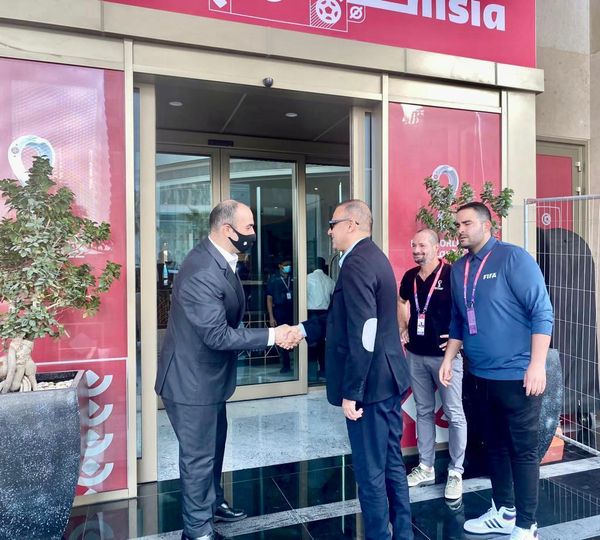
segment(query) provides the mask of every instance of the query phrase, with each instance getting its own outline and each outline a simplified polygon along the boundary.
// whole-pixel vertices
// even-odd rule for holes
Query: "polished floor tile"
[[[353,515],[343,516],[309,522],[304,524],[314,540],[360,540],[364,539],[364,530],[361,513]],[[413,534],[415,540],[428,540],[427,535],[417,527],[413,525]]]
[[[489,502],[482,498],[476,493],[467,493],[458,501],[447,501],[442,498],[411,504],[413,524],[431,540],[455,540],[464,538],[463,527],[465,520],[477,517],[489,509]]]
[[[309,507],[342,501],[356,499],[358,495],[353,469],[349,466],[312,470],[308,467],[305,471],[275,478],[275,482],[293,508]]]
[[[85,522],[80,513],[82,509],[74,509],[73,513],[66,531],[63,537],[66,540],[95,539],[124,539],[131,538],[135,530],[135,520],[132,524],[132,518],[136,520],[135,513],[131,516],[130,511],[132,505],[130,501],[127,500],[84,507],[86,511]]]
[[[245,535],[236,535],[234,540],[301,540],[312,540],[312,537],[307,529],[301,524],[285,527],[266,530]]]
[[[219,524],[217,528],[235,540],[307,539],[326,540],[361,540],[364,535],[345,423],[340,409],[329,405],[322,390],[300,396],[228,404],[229,430],[223,480],[226,499],[234,506],[248,511],[249,519],[233,524]],[[166,540],[179,540],[181,527],[181,489],[177,466],[177,444],[163,410],[159,415],[161,482],[139,486],[137,499],[73,509],[65,540],[114,540],[159,535]],[[600,515],[600,459],[592,457],[580,448],[566,444],[562,463],[543,467],[540,488],[539,523],[552,540],[582,540],[576,531],[586,529],[587,539],[596,534],[594,518]],[[415,539],[449,540],[464,538],[462,526],[465,520],[479,516],[490,507],[489,481],[481,478],[485,462],[482,455],[473,452],[465,465],[466,492],[460,504],[448,506],[442,496],[449,460],[447,449],[436,452],[436,485],[411,491]],[[418,464],[418,455],[414,453],[405,457],[408,472]]]
[[[223,471],[232,471],[348,454],[350,450],[344,417],[339,407],[333,407],[327,402],[324,389],[320,388],[305,395],[270,399],[228,403],[227,408],[229,426],[223,467]],[[158,411],[159,481],[178,478],[178,446],[176,438],[165,411]]]
[[[224,482],[235,482],[263,478],[273,478],[287,475],[300,473],[308,468],[312,471],[337,467],[343,467],[352,464],[352,456],[349,454],[312,459],[304,461],[278,464],[269,466],[252,468],[227,472],[223,474]]]

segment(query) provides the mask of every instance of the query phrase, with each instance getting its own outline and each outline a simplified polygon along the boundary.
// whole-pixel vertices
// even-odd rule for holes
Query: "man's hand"
[[[273,315],[270,315],[269,318],[269,326],[271,327],[275,327],[277,326],[277,322]]]
[[[546,385],[546,374],[545,365],[530,363],[530,364],[525,374],[523,385],[525,387],[527,396],[539,396],[544,392]]]
[[[439,370],[439,375],[440,383],[447,388],[451,383],[452,375],[452,363],[460,350],[463,341],[451,338],[444,344],[445,354]],[[444,335],[443,335],[439,337],[449,337]]]
[[[356,401],[351,400],[343,399],[342,406],[343,412],[346,418],[350,420],[355,421],[361,418],[363,414],[363,408],[356,410]]]
[[[446,350],[448,343],[449,334],[444,334],[439,336],[441,340],[445,340],[440,343],[439,348],[444,351]]]
[[[527,370],[525,374],[523,385],[526,390],[526,396],[532,395],[535,396],[541,395],[544,391],[546,386],[546,372],[545,367],[547,354],[551,336],[543,334],[532,334],[531,343],[531,359]]]
[[[408,329],[406,328],[400,330],[400,335],[402,344],[406,344],[409,343],[409,336]]]
[[[439,376],[440,382],[444,387],[448,387],[450,385],[452,377],[452,358],[447,358],[445,357],[441,364],[439,371]]]
[[[275,329],[275,341],[278,346],[285,349],[291,349],[297,346],[304,337],[297,326],[291,327],[288,325],[281,325]]]

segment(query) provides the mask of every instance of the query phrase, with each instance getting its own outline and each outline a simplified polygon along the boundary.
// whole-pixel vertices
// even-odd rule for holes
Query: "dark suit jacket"
[[[209,240],[205,239],[187,255],[175,279],[172,292],[170,313],[166,335],[159,360],[155,391],[164,398],[179,403],[194,405],[206,405],[225,401],[233,394],[236,384],[236,360],[238,350],[266,348],[268,340],[268,329],[253,329],[239,328],[244,314],[244,295],[241,283],[224,258]]]
[[[387,258],[371,239],[367,238],[358,242],[344,260],[332,297],[327,316],[303,322],[309,344],[316,342],[326,333],[326,354],[327,398],[332,405],[341,405],[343,398],[369,404],[384,400],[398,393],[403,395],[409,385],[408,368],[400,340],[397,316],[397,288],[393,270]]]

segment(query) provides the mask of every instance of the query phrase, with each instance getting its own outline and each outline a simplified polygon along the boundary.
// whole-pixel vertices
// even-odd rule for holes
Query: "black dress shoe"
[[[239,521],[247,517],[246,512],[240,509],[231,508],[227,502],[224,502],[216,507],[214,515],[214,521],[234,522]]]

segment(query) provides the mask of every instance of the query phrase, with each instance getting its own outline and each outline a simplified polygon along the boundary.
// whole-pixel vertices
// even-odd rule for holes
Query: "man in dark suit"
[[[346,419],[364,524],[366,540],[409,540],[413,538],[407,480],[400,444],[403,426],[402,419],[401,398],[409,386],[408,370],[400,340],[396,309],[397,293],[395,276],[387,258],[371,239],[372,217],[369,207],[363,201],[349,200],[337,207],[328,226],[334,249],[343,252],[340,262],[341,269],[326,316],[305,321],[298,329],[311,345],[326,334],[327,397],[331,404],[342,407]],[[394,530],[392,536],[389,530],[389,522]]]
[[[281,326],[275,329],[247,329],[240,326],[244,313],[244,294],[241,283],[235,272],[238,254],[250,250],[255,242],[254,221],[251,208],[230,199],[217,205],[209,215],[210,234],[187,255],[174,282],[167,332],[160,356],[155,390],[161,396],[179,442],[179,462],[182,490],[183,540],[214,540],[217,536],[213,529],[213,521],[236,521],[247,517],[243,511],[231,508],[224,499],[221,483],[221,474],[227,429],[226,401],[235,391],[237,350],[258,349],[275,344],[284,346],[289,327]]]

